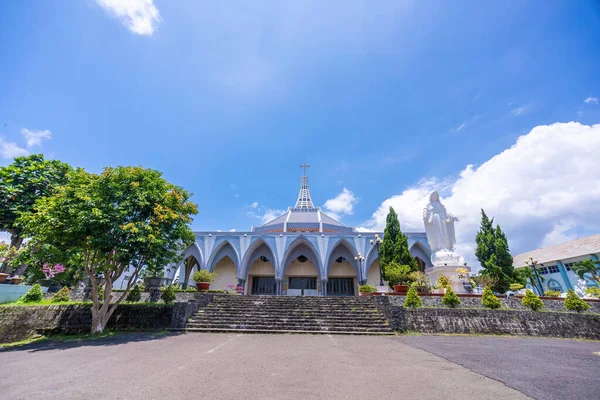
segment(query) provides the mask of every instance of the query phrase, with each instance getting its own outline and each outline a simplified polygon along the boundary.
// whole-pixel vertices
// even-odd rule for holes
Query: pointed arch
[[[329,276],[330,269],[334,261],[340,257],[344,257],[352,266],[355,271],[357,277],[359,280],[362,275],[359,266],[354,257],[358,256],[358,252],[354,246],[345,238],[340,238],[335,242],[327,256],[326,260],[325,269],[325,276]]]
[[[205,268],[212,272],[215,266],[219,261],[225,257],[229,257],[235,265],[239,275],[240,263],[240,258],[237,250],[229,240],[223,240],[215,249],[210,256],[206,264]]]
[[[316,248],[304,235],[300,235],[290,243],[281,261],[279,274],[279,278],[283,279],[291,261],[302,255],[308,258],[316,268],[319,280],[320,281],[322,277],[322,265],[319,258],[319,253]]]
[[[432,267],[431,258],[431,254],[428,248],[424,244],[419,241],[415,241],[409,248],[409,251],[413,257],[418,258],[424,263],[424,267],[427,268]]]
[[[250,267],[256,260],[263,256],[270,260],[273,266],[275,272],[278,266],[276,257],[275,253],[269,243],[262,238],[258,238],[255,242],[252,243],[246,252],[242,260],[239,272],[239,279],[247,279],[247,275]]]

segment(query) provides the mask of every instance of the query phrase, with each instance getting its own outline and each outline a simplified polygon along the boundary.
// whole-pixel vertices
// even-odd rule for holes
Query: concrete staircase
[[[188,322],[186,331],[238,332],[257,333],[305,333],[389,335],[394,334],[387,321],[370,297],[306,297],[217,295],[210,304],[198,310]]]

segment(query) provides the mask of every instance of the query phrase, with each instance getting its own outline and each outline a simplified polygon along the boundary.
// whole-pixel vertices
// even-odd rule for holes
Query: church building
[[[358,295],[358,284],[367,283],[377,287],[382,285],[377,243],[374,232],[361,232],[338,221],[313,205],[305,166],[304,173],[301,178],[299,193],[294,207],[290,207],[284,214],[248,232],[195,232],[196,241],[185,250],[183,261],[168,270],[167,277],[192,285],[191,276],[196,269],[205,269],[216,273],[216,280],[211,285],[211,289],[227,289],[229,285],[243,285],[245,294],[260,295],[317,296],[349,296]],[[405,232],[411,252],[423,270],[431,266],[429,246],[425,232]],[[383,238],[383,232],[378,232],[379,237]]]

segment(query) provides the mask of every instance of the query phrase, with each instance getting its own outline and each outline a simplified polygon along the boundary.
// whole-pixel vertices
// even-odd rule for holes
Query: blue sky
[[[307,160],[313,201],[322,206],[331,198],[330,211],[348,225],[379,229],[381,209],[392,199],[405,199],[412,189],[440,188],[451,204],[457,181],[468,165],[484,166],[537,126],[574,121],[585,127],[600,123],[600,4],[596,1],[416,1],[364,2],[351,1],[265,2],[132,1],[129,9],[121,0],[49,1],[4,1],[0,5],[0,134],[5,166],[18,151],[38,152],[96,172],[109,165],[139,165],[163,171],[167,179],[193,192],[200,211],[194,222],[194,229],[247,230],[270,210],[282,210],[295,203],[301,171],[297,166]],[[570,212],[540,216],[528,240],[511,244],[519,250],[599,231],[600,221],[591,223]],[[487,197],[472,201],[475,216],[481,207],[494,209],[498,220],[513,199],[499,206]],[[22,130],[50,132],[28,146]],[[516,234],[523,231],[515,214],[506,213],[506,223]],[[419,230],[408,211],[400,212],[402,224]],[[510,191],[511,176],[491,190]],[[556,239],[548,239],[560,222],[568,225]],[[598,128],[584,136],[595,145]],[[465,242],[472,236],[472,227],[465,222]],[[523,155],[523,168],[528,168],[528,155]],[[564,135],[556,128],[553,138]]]

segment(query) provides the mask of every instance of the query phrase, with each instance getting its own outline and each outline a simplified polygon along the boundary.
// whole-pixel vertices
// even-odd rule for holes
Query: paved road
[[[521,387],[509,381],[507,385],[477,372],[477,361],[485,363],[496,351],[498,338],[396,337],[305,335],[182,334],[155,337],[145,334],[132,334],[82,342],[47,342],[7,351],[0,351],[0,364],[3,382],[0,399],[81,399],[100,398],[162,400],[166,398],[181,399],[345,399],[390,398],[463,400],[474,395],[483,399],[524,399],[528,397],[508,386]],[[584,353],[593,348],[600,349],[600,343],[563,341],[551,341],[559,360],[553,376],[546,376],[548,382],[578,375],[583,367],[598,372],[600,357],[588,359],[588,363],[565,371],[561,367],[571,355],[563,352],[562,343],[569,352],[575,348]],[[452,354],[435,355],[414,346],[426,348],[429,341],[444,352],[453,347],[452,353],[457,354],[460,346],[471,353],[487,354],[473,360],[474,365],[466,368],[444,358],[452,359]],[[521,339],[513,339],[510,351],[504,352],[531,365],[542,358],[529,359],[520,349]],[[471,344],[472,339],[481,340],[478,347]],[[523,373],[530,373],[534,368],[524,368]],[[587,350],[578,349],[580,344],[588,346]],[[490,339],[490,347],[484,344]],[[573,400],[577,396],[565,396]]]
[[[537,399],[558,400],[595,399],[599,398],[598,385],[600,381],[600,342],[541,338],[457,336],[409,336],[399,338],[402,342],[444,358],[485,376],[501,381],[527,395]]]

